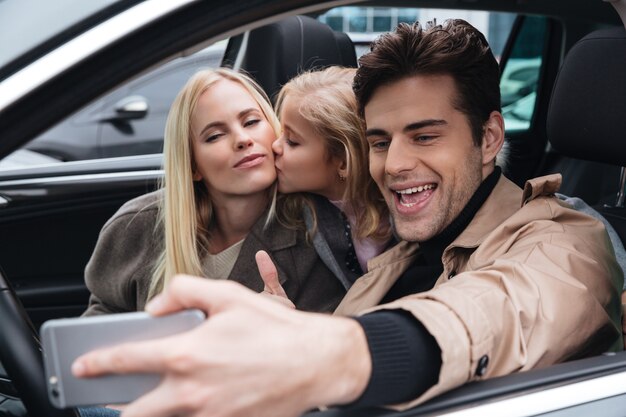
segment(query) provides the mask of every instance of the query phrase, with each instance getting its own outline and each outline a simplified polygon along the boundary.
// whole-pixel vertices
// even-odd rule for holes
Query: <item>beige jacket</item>
[[[444,270],[432,290],[402,298],[391,303],[375,307],[397,279],[413,261],[419,244],[403,242],[369,262],[369,272],[355,283],[337,309],[335,314],[351,315],[381,309],[404,309],[414,315],[436,339],[442,352],[442,365],[438,383],[414,401],[396,406],[401,409],[413,406],[469,381],[521,371],[596,354],[616,348],[621,336],[621,311],[619,295],[623,284],[623,277],[604,226],[593,218],[571,209],[552,196],[560,187],[561,175],[553,175],[530,180],[523,191],[503,176],[468,226],[445,250],[442,257]]]

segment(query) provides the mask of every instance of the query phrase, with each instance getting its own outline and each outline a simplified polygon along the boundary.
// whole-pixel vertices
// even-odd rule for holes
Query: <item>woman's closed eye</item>
[[[244,127],[248,127],[253,126],[259,123],[260,123],[261,119],[257,118],[252,118],[245,120],[243,124]]]
[[[211,133],[205,136],[204,141],[205,142],[210,143],[208,142],[212,142],[216,140],[220,137],[224,135],[224,133],[220,132],[213,132],[215,133]]]

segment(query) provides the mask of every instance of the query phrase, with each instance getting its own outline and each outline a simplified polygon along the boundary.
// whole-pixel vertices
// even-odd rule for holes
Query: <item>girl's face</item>
[[[194,180],[201,180],[205,183],[214,202],[218,204],[228,198],[236,198],[266,192],[276,179],[273,154],[271,148],[272,143],[276,138],[275,132],[263,113],[259,105],[246,89],[237,82],[223,79],[217,82],[201,95],[191,119],[192,145],[195,165]]]
[[[319,194],[332,200],[339,200],[343,193],[343,188],[339,178],[340,169],[342,162],[337,158],[331,158],[327,155],[324,138],[315,132],[310,122],[299,114],[299,99],[286,96],[283,102],[280,117],[282,129],[282,135],[274,141],[272,148],[275,154],[275,164],[278,177],[278,188],[281,193],[308,192]]]

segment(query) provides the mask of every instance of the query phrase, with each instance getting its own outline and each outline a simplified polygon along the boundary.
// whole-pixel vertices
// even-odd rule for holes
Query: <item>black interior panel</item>
[[[97,192],[76,191],[76,195],[68,195],[68,189],[58,201],[52,201],[48,198],[41,200],[35,195],[30,199],[24,199],[16,206],[0,210],[0,263],[37,329],[46,319],[79,315],[86,307],[89,293],[84,285],[84,270],[97,240],[100,229],[122,204],[132,198],[153,190],[156,185],[154,180],[142,179],[129,184],[112,181],[105,185],[100,183]]]

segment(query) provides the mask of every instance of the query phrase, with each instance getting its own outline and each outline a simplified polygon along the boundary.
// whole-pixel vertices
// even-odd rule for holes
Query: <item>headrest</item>
[[[292,78],[303,71],[315,68],[321,68],[333,65],[339,65],[347,67],[356,67],[357,63],[355,50],[351,40],[346,34],[334,31],[327,25],[307,16],[291,16],[281,21],[250,31],[247,47],[241,68],[248,72],[264,89],[269,96],[273,99],[283,85]]]
[[[548,138],[555,149],[566,156],[622,166],[626,166],[626,32],[623,27],[593,32],[576,43],[569,52],[558,74],[550,102],[547,121],[547,130]]]

